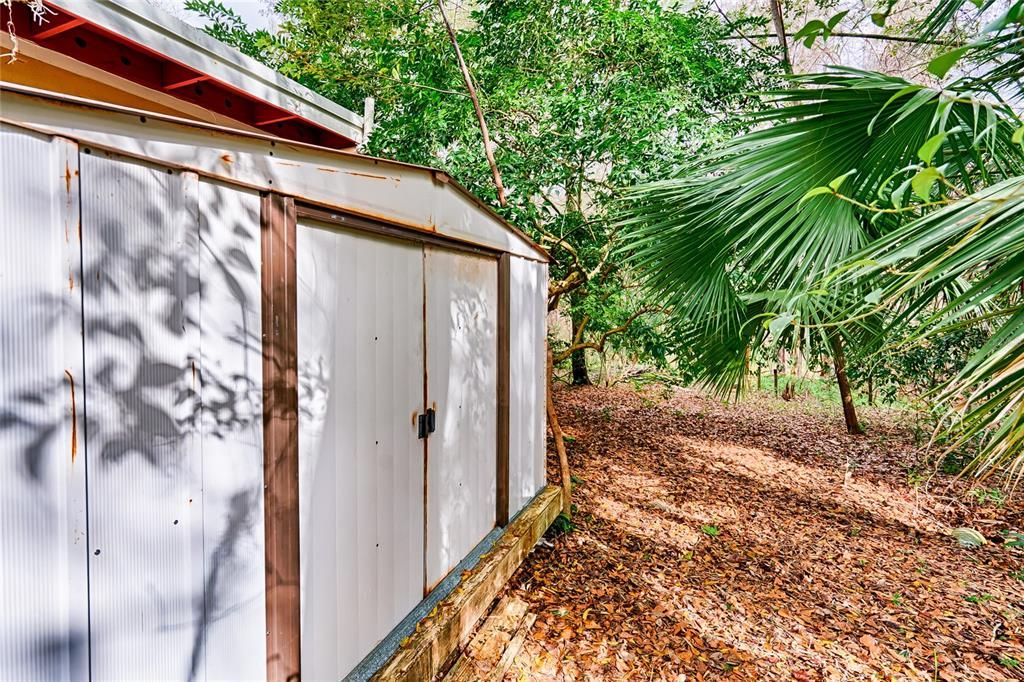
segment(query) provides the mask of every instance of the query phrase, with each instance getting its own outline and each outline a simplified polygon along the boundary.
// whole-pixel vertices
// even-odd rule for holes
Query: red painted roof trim
[[[60,8],[48,6],[56,14],[48,14],[46,23],[40,25],[34,20],[28,7],[14,2],[10,12],[16,35],[112,74],[195,105],[278,137],[336,149],[352,148],[357,144],[354,140],[304,118],[298,114],[267,102],[198,70],[170,59],[151,46],[144,46]],[[0,3],[0,25],[6,25],[9,11]]]

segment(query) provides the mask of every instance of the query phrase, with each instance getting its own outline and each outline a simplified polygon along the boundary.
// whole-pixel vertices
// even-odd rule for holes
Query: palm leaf
[[[765,93],[772,106],[747,117],[752,130],[685,168],[676,178],[638,188],[630,197],[620,220],[628,235],[629,254],[650,294],[671,310],[694,343],[701,343],[706,379],[716,386],[731,385],[746,349],[769,339],[756,318],[797,311],[805,322],[828,324],[842,307],[832,298],[810,295],[824,277],[882,233],[897,228],[905,216],[896,212],[871,223],[870,212],[826,194],[805,199],[808,191],[844,176],[838,189],[865,205],[873,202],[893,184],[893,175],[919,161],[917,152],[934,134],[944,133],[934,161],[943,165],[946,182],[969,188],[1017,167],[1017,154],[1011,139],[1013,128],[991,106],[914,85],[902,79],[853,70],[837,70],[831,73],[794,78],[794,88]],[[776,292],[753,306],[751,294]]]

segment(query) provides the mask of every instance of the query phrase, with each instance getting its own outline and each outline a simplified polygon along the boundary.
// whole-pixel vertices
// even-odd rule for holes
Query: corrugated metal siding
[[[510,261],[510,391],[509,503],[511,516],[522,509],[545,484],[545,452],[546,358],[545,353],[547,290],[547,264],[512,257]]]
[[[264,679],[266,675],[266,622],[263,490],[260,244],[260,195],[210,182],[199,183],[201,306],[201,413],[205,608],[201,627],[206,678],[212,680]]]
[[[492,259],[429,248],[425,248],[425,270],[427,325],[427,402],[437,408],[437,430],[428,439],[427,583],[430,588],[443,578],[495,525],[496,490],[497,316],[497,262]]]
[[[200,677],[202,635],[199,627],[203,605],[203,556],[199,381],[199,241],[196,177],[96,154],[82,156],[82,212],[85,313],[90,572],[91,665],[94,678],[132,680]]]
[[[423,260],[421,247],[299,224],[297,234],[299,389],[300,429],[299,434],[302,631],[302,668],[305,679],[339,679],[345,675],[421,600],[423,585],[423,443],[418,440],[413,417],[423,406]]]
[[[2,125],[0,135],[0,345],[0,517],[0,680],[80,680],[87,677],[87,634],[84,420],[81,320],[81,282],[78,225],[79,212],[78,153],[74,144]]]
[[[328,206],[360,212],[368,216],[415,226],[537,260],[544,259],[534,246],[449,183],[437,182],[435,172],[359,155],[274,143],[269,140],[199,129],[149,116],[143,124],[137,115],[99,111],[35,98],[0,90],[0,100],[6,118],[44,127],[75,139],[166,164],[184,167],[222,180],[279,192]]]

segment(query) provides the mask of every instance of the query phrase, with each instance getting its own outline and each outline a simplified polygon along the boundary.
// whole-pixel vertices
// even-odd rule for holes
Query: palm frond
[[[913,206],[871,222],[871,211],[824,194],[807,198],[808,190],[830,184],[862,206],[890,199],[895,187],[909,187],[911,178],[923,165],[918,150],[938,134],[940,141],[933,157],[947,186],[968,190],[1020,168],[1019,155],[1011,140],[1013,128],[994,107],[874,73],[844,69],[794,79],[794,88],[765,93],[772,106],[748,116],[752,130],[685,168],[677,178],[637,188],[622,211],[621,223],[628,235],[629,260],[636,266],[646,287],[707,350],[703,354],[711,381],[716,371],[733,378],[740,354],[769,337],[749,322],[758,316],[801,310],[802,319],[827,323],[840,307],[833,299],[808,295],[828,273],[917,210]],[[754,308],[749,294],[777,292]]]

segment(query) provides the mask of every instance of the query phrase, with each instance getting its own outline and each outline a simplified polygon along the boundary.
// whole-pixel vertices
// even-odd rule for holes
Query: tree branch
[[[629,326],[637,319],[643,315],[661,310],[660,308],[654,307],[646,307],[638,310],[632,314],[619,326],[602,333],[598,340],[584,343],[578,342],[582,334],[582,330],[585,325],[581,325],[580,332],[572,345],[565,349],[554,355],[554,362],[561,362],[567,359],[576,351],[587,349],[603,352],[606,343],[609,337],[623,333],[628,330]],[[589,320],[589,318],[585,318],[585,322]]]
[[[436,4],[456,54],[458,63],[461,71],[470,97],[472,101],[482,135],[485,155],[491,170],[499,203],[502,207],[507,206],[507,202],[500,172],[494,159],[489,132],[483,114],[472,78],[462,54],[454,28],[449,21],[444,8],[443,0],[436,0]]]

